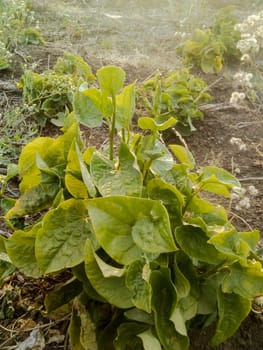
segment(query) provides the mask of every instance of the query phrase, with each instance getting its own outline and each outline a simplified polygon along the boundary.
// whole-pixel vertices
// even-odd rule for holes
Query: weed
[[[43,44],[44,40],[40,33],[35,29],[30,27],[34,25],[35,20],[34,16],[34,12],[30,10],[29,2],[21,0],[2,0],[0,3],[0,70],[9,68],[10,60],[11,62],[12,52],[14,51],[18,44]]]
[[[17,162],[18,157],[21,151],[21,148],[33,139],[37,135],[38,131],[38,126],[36,122],[31,118],[33,113],[32,108],[25,104],[22,106],[7,110],[1,113],[0,118],[0,157],[1,161],[0,162],[2,166],[7,166],[8,164]]]

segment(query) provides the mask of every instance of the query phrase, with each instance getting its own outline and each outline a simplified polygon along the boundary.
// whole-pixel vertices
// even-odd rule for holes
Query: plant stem
[[[114,138],[115,131],[116,117],[116,98],[113,94],[112,96],[112,100],[113,110],[111,126],[110,131],[110,147],[109,154],[110,160],[113,160],[113,156]]]

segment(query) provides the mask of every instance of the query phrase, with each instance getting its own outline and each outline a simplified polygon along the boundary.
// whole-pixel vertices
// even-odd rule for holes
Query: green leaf
[[[79,159],[78,157],[80,152],[78,148],[79,153],[77,153],[77,147],[78,149],[77,143],[73,142],[70,150],[68,156],[68,162],[66,167],[65,182],[66,187],[70,194],[75,198],[80,198],[84,199],[89,197],[88,194],[87,188],[84,182],[83,181],[81,172]]]
[[[77,143],[76,144],[76,151],[80,167],[81,175],[82,173],[82,178],[85,184],[87,189],[90,196],[91,197],[95,197],[96,193],[96,189],[90,174],[84,162],[84,158],[81,152]],[[87,152],[86,155],[87,157]]]
[[[126,272],[124,268],[118,268],[110,265],[106,263],[95,253],[94,252],[94,256],[97,264],[99,268],[102,273],[103,277],[107,278],[112,277],[123,277],[125,273]]]
[[[180,308],[179,307],[175,307],[172,312],[170,319],[173,323],[177,332],[182,335],[187,337],[187,331],[185,321],[183,315]]]
[[[81,320],[79,316],[78,317],[78,312],[74,307],[71,314],[70,324],[69,325],[68,332],[69,336],[70,344],[74,350],[87,350],[82,345],[80,341],[80,334],[82,325],[81,324]]]
[[[236,293],[244,298],[251,299],[258,295],[263,295],[263,276],[262,265],[258,262],[249,262],[247,267],[242,266],[237,263],[229,267],[229,272],[223,281],[222,286],[222,291],[225,293]]]
[[[72,315],[69,327],[69,336],[71,345],[74,350],[98,350],[98,348],[96,336],[95,325],[92,320],[89,312],[87,309],[86,305],[82,303],[81,297],[77,297],[74,301]]]
[[[212,226],[212,230],[215,231],[214,227],[218,225],[222,226],[226,225],[228,221],[227,214],[226,210],[222,206],[218,205],[213,205],[212,203],[197,196],[193,196],[187,208],[187,212],[189,212],[192,214],[191,217],[184,217],[189,223],[194,222],[190,220],[194,218],[197,219],[202,219],[206,226],[206,230],[210,230],[209,226]]]
[[[85,267],[86,274],[90,282],[95,290],[105,299],[110,303],[120,308],[128,308],[133,306],[131,299],[132,296],[131,293],[125,285],[125,276],[119,277],[114,276],[110,277],[104,277],[103,273],[100,268],[97,262],[98,256],[94,251],[90,240],[87,240],[86,244]]]
[[[82,200],[70,199],[64,202],[63,202],[55,209],[48,212],[43,219],[43,229],[38,233],[36,241],[36,257],[41,270],[46,273],[62,270],[62,269],[72,267],[82,262],[84,258],[85,251],[84,247],[86,239],[91,236],[90,224],[87,220],[87,212],[86,201]]]
[[[206,166],[208,167],[204,167],[200,176],[201,181],[203,184],[201,189],[206,190],[210,192],[218,194],[222,194],[224,196],[229,197],[229,194],[228,189],[233,189],[231,188],[236,187],[240,188],[241,186],[239,182],[232,174],[225,170],[214,166]]]
[[[239,238],[243,241],[247,243],[250,248],[252,252],[255,252],[257,248],[258,243],[260,239],[260,232],[257,230],[253,230],[255,231],[243,232],[238,232]]]
[[[187,165],[191,171],[195,166],[195,161],[192,154],[187,148],[180,145],[169,145],[169,147],[172,151],[173,153],[180,162]]]
[[[173,158],[171,154],[164,144],[159,140],[157,139],[153,147],[153,149],[148,152],[149,156],[153,158],[152,159],[151,169],[155,175],[161,175],[161,176],[168,171],[172,169],[174,162]]]
[[[204,315],[208,315],[214,313],[217,308],[217,297],[218,285],[219,283],[215,275],[210,277],[211,278],[207,278],[199,284],[199,292],[197,309],[198,313]]]
[[[45,41],[41,33],[34,28],[28,27],[28,28],[21,29],[23,30],[19,33],[19,35],[18,39],[20,44],[29,45],[27,44],[36,45],[44,45],[45,43]]]
[[[6,261],[1,259],[1,255],[0,257],[0,287],[1,287],[4,280],[10,275],[14,272],[15,272],[16,268],[14,265]]]
[[[125,129],[129,129],[131,121],[135,111],[135,83],[134,83],[125,87],[119,95],[117,95],[116,100],[116,129],[118,130]]]
[[[64,170],[66,166],[69,152],[71,148],[72,142],[75,140],[80,148],[82,148],[82,142],[80,138],[80,134],[79,125],[77,122],[73,122],[65,131],[64,129],[64,134],[59,136],[58,138],[54,140],[53,144],[49,147],[48,151],[45,157],[42,157],[50,167],[62,168],[61,171],[61,176],[64,176]]]
[[[77,118],[81,124],[91,128],[97,127],[101,126],[103,119],[102,94],[100,90],[93,88],[85,89],[85,86],[80,86],[78,90],[75,92],[73,102],[73,109],[75,113]]]
[[[78,265],[73,267],[72,270],[73,275],[82,283],[83,290],[88,297],[96,301],[103,302],[101,303],[106,303],[106,301],[103,297],[98,294],[92,286],[88,278],[87,277],[85,270],[85,265],[86,264],[82,263]]]
[[[122,143],[119,148],[119,162],[118,166],[115,166],[114,163],[98,153],[94,153],[92,157],[91,162],[90,169],[92,177],[98,189],[103,196],[118,195],[136,196],[140,196],[142,189],[142,176],[138,168],[135,156],[129,149],[128,145]]]
[[[222,293],[221,289],[218,289],[217,297],[218,301],[218,308],[219,318],[216,329],[216,332],[212,339],[212,344],[217,345],[221,343],[225,340],[230,337],[236,332],[240,325],[242,321],[246,318],[250,311],[251,307],[251,301],[248,299],[236,294],[232,293]]]
[[[247,258],[250,252],[250,248],[248,244],[244,241],[240,239],[238,232],[234,229],[230,230],[232,231],[218,233],[214,235],[210,238],[208,242],[214,245],[218,251],[219,251],[226,255],[229,259],[235,261],[239,261],[242,265],[242,261],[246,266]]]
[[[111,97],[112,97],[116,96],[118,92],[122,89],[126,74],[125,73],[120,67],[112,66],[106,66],[101,68],[97,71],[97,75],[102,93],[106,96]]]
[[[136,335],[138,335],[146,330],[149,327],[146,325],[133,322],[128,322],[130,323],[122,323],[118,328],[117,332],[117,336],[114,341],[114,346],[116,350],[125,350],[129,349],[144,350],[143,344],[141,339]]]
[[[147,330],[137,335],[142,341],[143,343],[144,350],[161,350],[161,345],[157,338],[155,337],[151,331],[152,330]]]
[[[4,242],[5,244],[8,255],[15,266],[28,276],[37,277],[41,276],[41,272],[39,268],[36,260],[35,251],[35,242],[37,234],[41,229],[41,224],[37,224],[30,229],[26,231],[19,230],[14,232],[10,238]]]
[[[179,308],[180,306],[180,312],[185,322],[186,321],[193,319],[197,314],[198,305],[196,297],[193,296],[189,294],[188,296],[183,298],[179,300],[178,305]],[[193,287],[192,290],[191,292],[193,292]]]
[[[146,130],[150,130],[154,132],[159,131],[164,131],[172,127],[177,123],[177,119],[173,117],[170,117],[169,119],[162,121],[149,117],[142,117],[138,119],[138,124],[141,129]]]
[[[181,350],[187,350],[189,345],[189,341],[187,337],[182,335],[176,331],[175,327],[173,323],[170,319],[172,313],[173,307],[176,303],[176,292],[170,277],[170,273],[168,269],[163,268],[158,271],[153,271],[151,275],[151,283],[153,292],[152,299],[152,308],[154,312],[156,331],[159,339],[162,345],[165,350],[172,350],[176,349]]]
[[[171,233],[168,214],[166,210],[160,202],[147,199],[119,196],[112,196],[114,197],[97,198],[88,201],[88,208],[94,230],[98,241],[105,251],[115,260],[121,264],[129,264],[136,260],[140,259],[143,250],[150,253],[160,253],[173,251],[177,250]]]
[[[220,183],[220,182],[215,176],[211,176],[210,179],[203,181],[202,182],[202,190],[210,192],[216,194],[221,195],[228,198],[231,196],[228,189],[228,186],[224,184]]]
[[[13,163],[11,163],[7,165],[7,172],[5,180],[8,181],[12,178],[18,175],[19,172],[18,165]]]
[[[144,271],[148,269],[150,269],[148,265],[143,262],[138,260],[132,263],[128,268],[126,278],[126,286],[129,288],[133,295],[132,300],[134,304],[137,308],[145,311],[149,313],[151,312],[151,295],[152,293],[151,286]]]
[[[175,231],[176,239],[178,243],[184,252],[193,259],[195,259],[214,265],[221,263],[226,259],[225,255],[221,254],[213,245],[209,244],[208,239],[204,231],[197,227],[190,225],[185,225],[178,227]]]
[[[173,185],[187,198],[192,198],[192,194],[193,184],[189,175],[189,168],[184,164],[174,164],[170,170],[162,174],[162,178],[168,183],[172,184]]]
[[[145,215],[144,213],[138,213],[138,216],[136,222],[133,226],[132,231],[132,236],[135,243],[143,250],[150,253],[163,253],[167,252],[176,251],[177,249],[172,236],[168,214],[164,206],[160,202],[154,201],[151,206],[151,210]]]
[[[144,170],[150,169],[154,174],[159,175],[163,175],[167,173],[173,166],[174,162],[172,155],[167,148],[163,142],[158,139],[153,135],[147,135],[141,136],[136,151],[136,155],[139,161],[140,161],[147,165],[148,163],[148,168]]]
[[[62,285],[61,285],[45,295],[45,298],[44,303],[47,313],[50,313],[63,305],[64,305],[68,303],[75,297],[81,293],[82,289],[82,284],[80,281],[76,280],[75,280],[68,281]]]
[[[22,180],[20,184],[20,189],[21,193],[25,192],[36,185],[40,183],[40,171],[36,164],[36,156],[37,152],[44,160],[49,148],[54,142],[53,138],[44,137],[40,137],[35,139],[25,146],[22,150],[19,160],[18,165],[20,178],[22,176]]]
[[[107,197],[103,198],[99,198],[88,200],[88,210],[96,237],[103,249],[115,260],[121,264],[129,264],[136,260],[140,259],[142,252],[140,248],[136,246],[132,238],[131,233],[132,227],[137,218],[134,216],[135,202],[135,198],[119,197]],[[136,204],[138,206],[137,201]]]
[[[10,218],[23,216],[28,214],[32,214],[38,212],[51,206],[58,192],[60,187],[57,179],[52,183],[40,184],[33,187],[19,197],[16,202],[13,208],[8,211],[5,217],[6,219],[10,219]]]
[[[148,324],[150,325],[154,325],[154,321],[152,312],[150,315],[149,313],[144,311],[137,308],[133,308],[126,311],[125,311],[124,315],[130,320]]]
[[[0,57],[0,71],[3,70],[7,69],[11,66],[10,65],[6,59],[2,57]]]
[[[147,188],[148,194],[150,198],[156,200],[160,200],[167,210],[168,211],[172,228],[181,224],[182,222],[182,209],[184,206],[184,197],[176,187],[172,185],[165,182],[159,178],[154,178],[147,183]]]
[[[13,273],[16,269],[16,268],[11,262],[10,258],[7,253],[6,250],[5,243],[7,240],[1,236],[0,237],[0,288],[6,277],[7,277]]]
[[[176,261],[176,257],[175,256],[173,267],[174,279],[174,283],[177,293],[177,297],[178,301],[183,298],[187,297],[189,295],[190,291],[191,288],[190,283],[188,280],[180,270]]]
[[[93,74],[90,66],[81,56],[73,54],[68,53],[64,53],[63,57],[59,57],[54,67],[55,72],[63,74],[68,74],[72,75],[77,78],[81,77],[85,79],[86,81],[90,82],[94,81],[95,78]]]
[[[0,236],[0,253],[6,253],[5,241],[8,240],[1,235]],[[11,260],[7,260],[10,262],[11,262]]]

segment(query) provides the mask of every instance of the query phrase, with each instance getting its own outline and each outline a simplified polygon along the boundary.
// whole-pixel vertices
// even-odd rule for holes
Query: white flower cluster
[[[238,212],[239,211],[243,209],[248,209],[251,207],[250,198],[250,197],[254,197],[258,194],[258,190],[252,185],[250,185],[247,189],[241,188],[233,188],[233,192],[231,196],[231,197],[233,201],[237,201],[237,205],[236,203],[235,208]]]
[[[246,96],[245,93],[241,92],[234,91],[231,95],[231,97],[229,103],[234,107],[238,109],[242,104],[242,100],[243,102]]]
[[[174,33],[174,37],[179,40],[184,40],[190,35],[185,32],[177,31]]]
[[[250,55],[255,56],[263,46],[263,10],[256,15],[251,15],[246,18],[243,22],[236,25],[235,29],[239,30],[241,34],[241,39],[237,42],[237,47],[241,52],[243,56],[241,57],[241,61],[245,63],[249,63],[251,58],[250,59]]]
[[[243,141],[241,138],[232,137],[230,140],[230,144],[235,145],[237,145],[240,151],[244,151],[247,150],[247,146]]]
[[[234,80],[236,86],[241,88],[250,89],[252,88],[252,84],[251,81],[253,77],[253,74],[251,73],[247,73],[243,71],[239,71],[241,72],[238,72],[233,76]]]

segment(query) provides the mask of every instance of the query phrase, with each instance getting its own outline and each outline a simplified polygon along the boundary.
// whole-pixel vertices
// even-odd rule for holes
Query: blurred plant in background
[[[19,44],[44,44],[44,39],[42,36],[34,27],[36,23],[34,13],[30,8],[30,2],[21,0],[1,0],[0,3],[0,70],[9,68],[11,61],[12,54],[15,50]]]
[[[256,104],[260,103],[260,98],[259,94],[262,87],[262,73],[263,63],[262,59],[263,47],[263,11],[261,11],[257,14],[253,14],[244,19],[243,22],[236,24],[235,29],[240,31],[241,37],[236,46],[238,50],[240,50],[242,56],[240,60],[243,67],[243,69],[238,72],[233,76],[234,80],[234,87],[240,91],[241,90],[252,103]]]
[[[236,26],[236,19],[234,18],[232,12],[234,7],[230,6],[221,10],[215,19],[215,23],[209,28],[197,28],[193,36],[187,39],[179,48],[179,52],[185,60],[186,64],[200,68],[205,73],[220,73],[224,63],[235,60],[241,55],[237,44],[240,38],[240,33]]]

